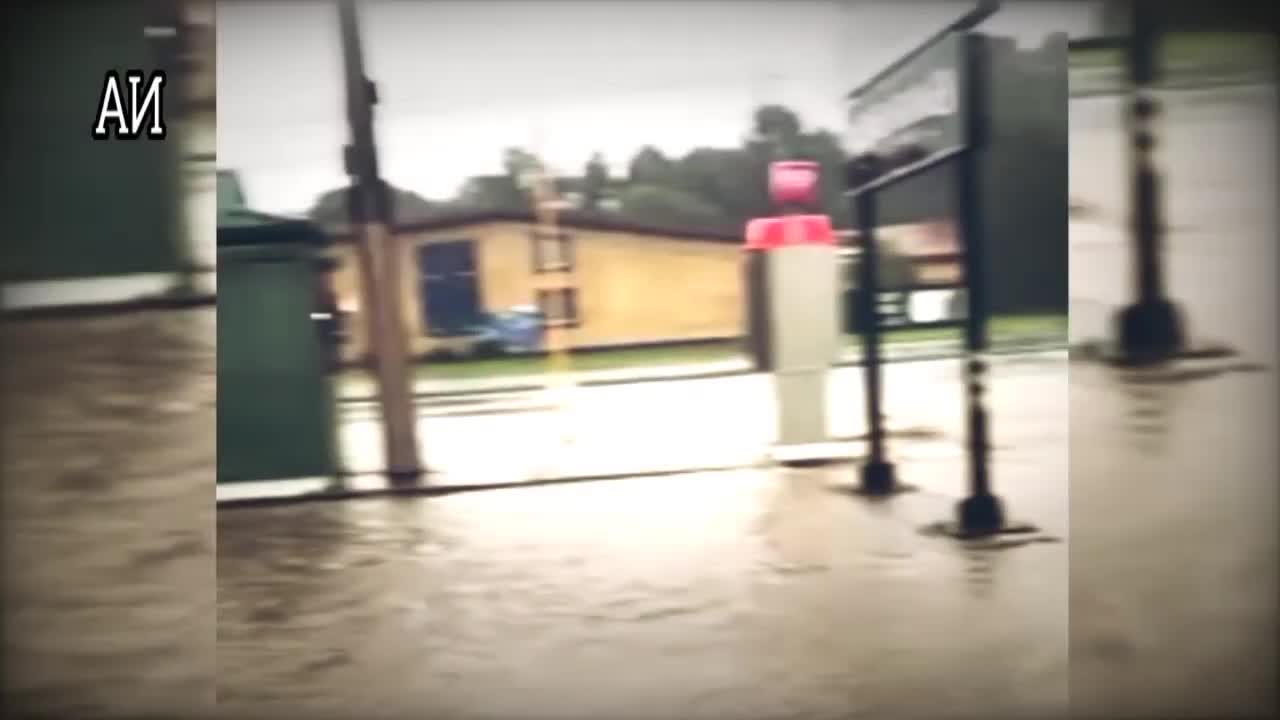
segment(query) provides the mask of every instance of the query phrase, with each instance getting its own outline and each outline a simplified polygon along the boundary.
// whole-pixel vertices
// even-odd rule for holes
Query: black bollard
[[[875,236],[875,204],[873,192],[862,192],[857,197],[857,215],[862,247],[862,257],[859,287],[862,327],[866,405],[869,442],[869,456],[861,469],[861,492],[870,495],[889,495],[897,489],[894,466],[885,459],[885,451],[882,404],[880,341],[880,316],[877,291],[879,286],[878,254]]]
[[[958,533],[964,536],[988,536],[1005,530],[1006,522],[1002,502],[991,490],[989,467],[989,418],[985,402],[987,365],[983,355],[987,348],[989,307],[985,245],[985,224],[982,209],[975,154],[972,149],[957,158],[955,170],[957,218],[965,244],[966,272],[968,296],[965,330],[968,419],[969,493],[957,506]],[[970,128],[979,139],[981,128]],[[981,92],[980,86],[969,91]]]
[[[1153,131],[1153,122],[1159,111],[1158,102],[1148,94],[1156,73],[1155,58],[1157,34],[1152,15],[1154,9],[1147,1],[1137,1],[1132,4],[1133,18],[1129,50],[1132,91],[1131,103],[1133,184],[1132,199],[1132,226],[1135,255],[1135,289],[1138,299],[1121,311],[1117,319],[1119,342],[1124,361],[1133,364],[1159,363],[1184,351],[1185,339],[1181,314],[1177,306],[1165,295],[1161,262],[1163,223],[1160,214],[1160,182],[1152,157],[1156,143]]]
[[[1006,524],[1002,501],[991,492],[989,473],[989,456],[988,417],[985,405],[985,382],[986,364],[980,355],[974,354],[967,364],[968,422],[969,435],[968,444],[970,479],[969,496],[959,503],[957,510],[960,533],[967,536],[981,536],[994,534],[1002,531]]]

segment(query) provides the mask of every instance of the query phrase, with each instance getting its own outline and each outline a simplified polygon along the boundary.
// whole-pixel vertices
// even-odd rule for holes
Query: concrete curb
[[[332,490],[295,494],[233,498],[216,500],[216,509],[222,510],[276,507],[308,503],[387,498],[428,498],[462,493],[529,488],[580,483],[731,472],[766,467],[758,463],[749,464],[667,469],[635,472],[575,475],[491,483],[465,483],[442,485],[425,484],[401,488],[390,486],[370,489]]]

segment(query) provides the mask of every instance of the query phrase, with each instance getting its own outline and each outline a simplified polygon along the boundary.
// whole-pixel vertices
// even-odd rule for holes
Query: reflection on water
[[[213,310],[69,320],[0,322],[0,344],[7,350],[0,372],[3,496],[4,703],[6,710],[65,717],[207,716],[211,711],[214,649],[212,480],[216,458],[214,432],[215,371]]]
[[[1122,434],[1142,454],[1158,454],[1166,449],[1166,440],[1170,431],[1169,424],[1174,417],[1180,387],[1122,380],[1117,385],[1127,399],[1127,409]]]
[[[1275,156],[1275,86],[1168,95],[1160,153],[1168,185],[1167,277],[1171,295],[1181,304],[1192,337],[1223,341],[1240,351],[1240,359],[1182,361],[1159,369],[1122,371],[1091,363],[1073,363],[1071,373],[1071,677],[1073,707],[1084,717],[1259,716],[1259,708],[1273,707],[1276,666],[1277,500],[1276,266],[1275,164],[1257,159]],[[1072,103],[1072,195],[1106,211],[1103,218],[1072,222],[1071,331],[1073,344],[1102,337],[1115,310],[1130,298],[1129,250],[1125,243],[1124,139],[1117,98]]]
[[[1275,124],[1278,93],[1275,84],[1226,89],[1164,93],[1164,115],[1158,129],[1157,159],[1164,175],[1167,285],[1185,313],[1190,334],[1195,338],[1226,342],[1252,361],[1266,362],[1276,350],[1275,289],[1277,207],[1276,202],[1277,177],[1274,163],[1260,160],[1276,156]],[[1070,111],[1070,196],[1099,211],[1096,216],[1071,221],[1070,332],[1073,345],[1106,335],[1115,309],[1132,299],[1132,251],[1128,243],[1130,179],[1126,170],[1129,147],[1123,119],[1124,99],[1115,96],[1072,100]]]

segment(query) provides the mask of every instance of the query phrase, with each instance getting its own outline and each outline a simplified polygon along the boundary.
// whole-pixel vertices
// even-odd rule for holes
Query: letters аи
[[[123,77],[128,90],[122,89],[121,76],[115,69],[105,73],[103,88],[99,98],[92,137],[98,140],[116,139],[131,140],[142,138],[162,141],[167,135],[163,105],[166,81],[166,73],[160,70],[152,72],[148,78],[142,70],[127,70]]]

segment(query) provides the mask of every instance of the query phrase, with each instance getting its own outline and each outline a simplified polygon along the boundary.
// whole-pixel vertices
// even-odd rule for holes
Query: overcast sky
[[[649,143],[675,155],[697,146],[735,146],[746,132],[753,106],[775,101],[795,109],[807,124],[839,131],[842,94],[973,5],[962,2],[687,0],[683,2],[644,0],[471,0],[466,2],[386,0],[361,3],[360,18],[368,72],[378,85],[377,134],[384,176],[393,184],[439,200],[451,196],[468,176],[500,172],[502,150],[510,145],[535,149],[559,171],[576,174],[593,151],[600,151],[620,173],[637,148]],[[252,205],[265,211],[304,212],[319,193],[345,184],[340,151],[347,138],[336,6],[327,2],[220,2],[217,15],[218,166],[241,171]],[[982,29],[1035,46],[1050,32],[1094,34],[1099,12],[1094,2],[1011,2]]]

